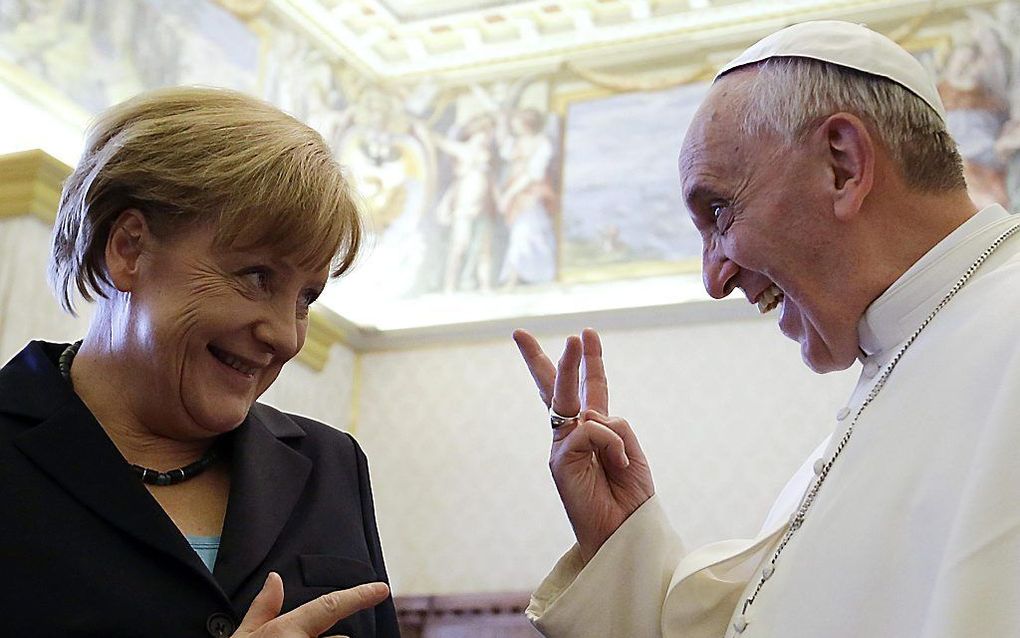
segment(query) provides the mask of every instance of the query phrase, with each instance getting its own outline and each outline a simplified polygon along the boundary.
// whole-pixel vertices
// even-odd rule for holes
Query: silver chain
[[[846,431],[837,444],[831,458],[817,469],[817,478],[803,498],[785,533],[773,553],[769,562],[763,569],[759,580],[753,592],[744,601],[740,616],[735,624],[736,631],[741,633],[748,623],[745,616],[748,609],[755,601],[765,584],[773,574],[777,561],[790,540],[803,524],[808,511],[834,464],[849,442],[855,426],[864,410],[872,403],[882,389],[893,370],[904,354],[933,319],[961,289],[984,262],[1003,242],[1020,230],[1020,223],[1012,227],[997,238],[975,261],[964,273],[920,325],[906,341],[887,365],[883,373],[868,394]]]

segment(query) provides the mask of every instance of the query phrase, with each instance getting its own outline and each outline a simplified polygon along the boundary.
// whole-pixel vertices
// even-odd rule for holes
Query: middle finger
[[[573,416],[579,413],[581,406],[578,387],[579,377],[579,369],[582,353],[581,341],[579,337],[573,335],[567,338],[564,350],[558,362],[553,397],[551,404],[552,409],[557,413],[564,416]]]

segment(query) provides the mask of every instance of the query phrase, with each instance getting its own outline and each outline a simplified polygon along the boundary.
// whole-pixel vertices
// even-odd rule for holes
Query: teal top
[[[211,573],[214,567],[220,544],[221,536],[208,536],[186,535],[186,539],[208,569]]]

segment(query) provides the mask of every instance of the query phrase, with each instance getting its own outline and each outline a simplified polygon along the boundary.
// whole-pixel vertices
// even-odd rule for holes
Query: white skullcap
[[[715,79],[737,68],[775,57],[797,57],[813,59],[845,67],[891,80],[902,86],[923,100],[945,121],[946,112],[934,81],[918,60],[892,40],[861,25],[840,21],[809,21],[787,27],[766,37],[750,47],[720,70]]]

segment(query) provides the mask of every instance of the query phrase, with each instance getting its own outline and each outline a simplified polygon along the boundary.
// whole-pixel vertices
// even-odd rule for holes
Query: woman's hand
[[[607,384],[598,334],[593,329],[585,329],[580,336],[569,337],[558,365],[554,366],[533,336],[522,330],[515,331],[513,337],[532,375],[544,403],[560,415],[569,416],[580,413],[579,421],[566,424],[554,430],[550,458],[550,466],[556,486],[575,534],[583,560],[587,562],[616,530],[637,508],[654,494],[654,486],[647,460],[632,429],[624,419],[609,416]]]
[[[263,588],[253,601],[243,620],[232,638],[316,638],[341,620],[357,612],[374,606],[385,600],[389,594],[387,584],[378,582],[361,585],[350,589],[331,592],[313,600],[285,614],[280,615],[284,597],[282,578],[272,571],[267,578]]]

